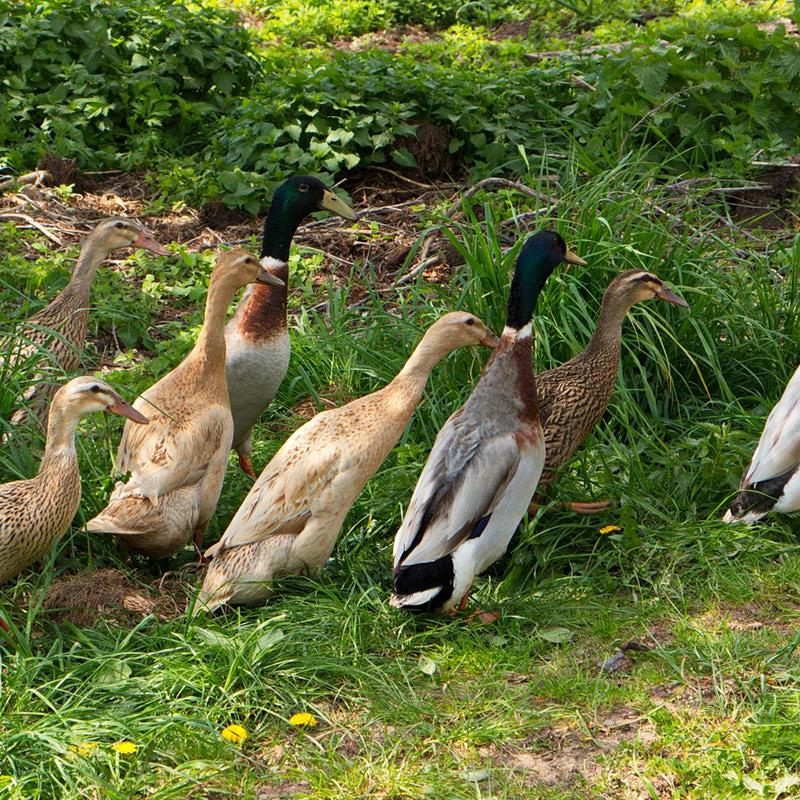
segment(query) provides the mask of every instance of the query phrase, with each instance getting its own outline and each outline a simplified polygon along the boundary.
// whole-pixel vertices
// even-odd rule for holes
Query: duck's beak
[[[680,307],[688,308],[689,304],[681,297],[667,288],[664,284],[655,294],[657,298]]]
[[[150,236],[145,230],[141,230],[137,238],[133,244],[134,247],[148,250],[160,255],[168,256],[172,254],[162,245]]]
[[[331,191],[326,189],[323,193],[323,197],[320,204],[320,207],[348,220],[355,221],[359,218],[353,208]]]
[[[147,424],[150,420],[121,398],[118,398],[113,404],[108,407],[108,411],[119,415],[139,424]]]
[[[263,261],[262,260],[259,272],[256,278],[256,282],[263,284],[272,285],[278,287],[286,286],[283,280],[275,275],[265,268]]]
[[[573,251],[569,248],[567,248],[566,252],[562,260],[568,264],[572,264],[582,266],[587,266],[587,262],[581,258]]]
[[[479,344],[494,349],[498,347],[500,340],[492,331],[488,331],[484,337]]]

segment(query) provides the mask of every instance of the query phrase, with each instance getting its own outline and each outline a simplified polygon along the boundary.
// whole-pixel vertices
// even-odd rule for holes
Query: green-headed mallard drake
[[[688,303],[672,291],[654,274],[644,270],[635,269],[620,273],[611,281],[604,294],[594,334],[583,352],[565,363],[536,377],[539,411],[545,439],[546,463],[537,488],[542,488],[552,480],[555,471],[570,459],[605,413],[615,386],[621,351],[622,324],[630,308],[637,303],[653,299],[659,299],[681,307],[688,307]],[[569,508],[582,513],[591,513],[609,507],[607,500],[594,503],[569,503]]]
[[[724,516],[724,521],[751,523],[761,520],[771,511],[782,513],[793,513],[800,510],[800,368],[798,368],[789,382],[782,396],[769,415],[753,457],[741,480],[740,490]]]
[[[506,325],[500,342],[466,404],[449,418],[436,438],[394,541],[394,573],[391,605],[411,611],[448,611],[464,605],[475,577],[503,554],[526,511],[544,465],[545,449],[536,398],[536,386],[532,366],[532,317],[539,294],[550,274],[560,262],[585,263],[569,250],[559,234],[544,230],[530,237],[519,252],[510,292]]]
[[[68,528],[78,510],[81,494],[81,484],[75,447],[75,434],[80,418],[97,411],[107,411],[124,416],[138,424],[147,423],[147,418],[127,404],[107,383],[90,376],[73,379],[56,391],[49,412],[46,447],[37,476],[0,485],[0,583],[12,577],[45,555]]]
[[[80,354],[85,342],[88,325],[91,286],[99,266],[115,250],[131,246],[147,249],[160,255],[169,255],[168,251],[157,242],[136,222],[121,218],[109,218],[99,223],[84,241],[70,281],[57,297],[23,324],[15,342],[11,343],[4,365],[6,371],[24,365],[36,364],[36,376],[23,398],[23,407],[17,410],[10,421],[15,424],[26,424],[38,420],[44,423],[48,406],[59,385],[48,379],[47,373],[55,368],[61,373],[77,370],[80,362]]]
[[[255,256],[241,249],[235,249],[218,255],[209,283],[204,322],[193,349],[180,364],[136,399],[134,407],[150,416],[150,423],[145,429],[126,424],[117,453],[116,468],[121,473],[131,472],[127,483],[117,483],[106,508],[87,525],[89,531],[114,533],[126,549],[155,558],[165,558],[175,553],[192,537],[199,552],[205,529],[215,509],[221,490],[232,439],[233,427],[225,375],[225,343],[224,328],[227,309],[237,290],[254,281],[277,284],[280,280],[262,268]]]
[[[274,397],[287,371],[291,348],[287,325],[288,262],[292,239],[302,220],[314,211],[327,210],[349,220],[357,220],[354,210],[316,178],[308,176],[294,176],[275,189],[269,212],[264,225],[261,258],[262,265],[284,282],[282,286],[255,285],[245,292],[226,328],[227,361],[226,368],[234,424],[233,447],[238,453],[240,466],[251,477],[256,478],[250,459],[252,428]]]
[[[431,369],[457,347],[478,345],[495,346],[498,340],[477,317],[467,312],[454,312],[445,315],[431,326],[398,375],[384,388],[337,408],[322,412],[293,433],[262,472],[221,538],[205,555],[213,556],[198,599],[197,610],[212,610],[225,603],[252,604],[263,602],[270,594],[267,582],[282,575],[314,573],[329,559],[345,516],[369,479],[373,476],[405,430],[420,400]]]

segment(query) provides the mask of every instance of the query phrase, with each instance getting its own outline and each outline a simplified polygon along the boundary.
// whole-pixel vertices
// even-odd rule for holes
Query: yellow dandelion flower
[[[613,524],[609,524],[599,529],[599,534],[609,534],[615,532],[621,531],[622,529],[621,527]]]
[[[315,727],[317,724],[317,719],[311,714],[307,712],[299,712],[301,713],[296,713],[290,717],[288,721],[291,725],[299,727]]]
[[[248,734],[245,728],[238,724],[230,724],[221,731],[221,736],[222,738],[235,744],[241,744],[248,738]]]
[[[75,754],[89,757],[99,747],[99,743],[95,742],[82,742],[74,745],[70,745],[70,751]]]
[[[112,749],[117,753],[123,755],[129,755],[135,753],[138,748],[136,744],[127,740],[123,740],[112,744]]]

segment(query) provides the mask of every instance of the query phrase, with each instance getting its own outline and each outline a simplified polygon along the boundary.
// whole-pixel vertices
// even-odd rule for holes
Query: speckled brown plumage
[[[47,553],[54,542],[67,530],[78,508],[81,494],[81,485],[74,442],[75,431],[80,418],[94,411],[109,410],[129,415],[135,412],[105,383],[90,377],[81,377],[70,382],[56,392],[49,414],[47,444],[38,474],[33,478],[0,485],[0,583],[12,577]]]
[[[642,270],[629,270],[615,277],[606,289],[595,330],[584,352],[560,366],[536,376],[539,410],[545,438],[546,462],[539,484],[540,489],[549,482],[560,467],[570,459],[605,413],[615,386],[621,351],[622,323],[629,309],[635,304],[644,300],[659,298],[678,305],[686,305],[684,301],[669,291],[657,276]]]
[[[9,354],[5,367],[24,370],[31,374],[31,380],[22,398],[22,406],[12,416],[12,423],[25,425],[34,422],[44,423],[49,405],[63,375],[77,370],[88,327],[91,287],[98,268],[109,254],[115,250],[137,244],[161,252],[166,252],[144,234],[143,229],[136,223],[125,219],[111,218],[100,223],[85,240],[69,283],[55,299],[24,323],[14,342],[6,344],[4,351]]]

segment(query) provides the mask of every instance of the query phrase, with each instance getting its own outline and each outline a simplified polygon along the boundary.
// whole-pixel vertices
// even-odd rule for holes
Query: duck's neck
[[[39,474],[54,473],[59,476],[65,469],[77,469],[77,459],[75,447],[75,434],[79,420],[77,416],[65,414],[59,407],[53,405],[50,410],[47,429],[47,440],[44,454],[39,469]]]
[[[441,341],[436,335],[429,330],[414,350],[399,373],[388,386],[401,392],[413,411],[420,401],[431,372],[436,365],[452,350],[452,346]]]
[[[83,245],[69,283],[65,290],[72,294],[80,295],[88,297],[90,289],[99,267],[108,255],[108,249],[104,247],[101,239],[90,235]]]
[[[186,360],[195,365],[200,380],[199,387],[215,391],[219,384],[225,385],[225,364],[226,350],[224,328],[227,309],[238,287],[223,278],[215,281],[212,275],[207,294],[204,322],[194,347]]]
[[[625,298],[605,293],[594,332],[584,352],[588,355],[595,355],[601,353],[619,353],[621,345],[622,327],[624,319],[632,305]]]
[[[269,257],[273,259],[265,264],[269,271],[284,282],[284,286],[254,284],[248,289],[237,311],[238,326],[242,334],[254,339],[268,339],[277,334],[281,336],[286,329],[287,309],[288,264]]]
[[[264,224],[261,253],[261,259],[268,258],[269,262],[265,266],[285,283],[281,287],[256,284],[248,290],[240,305],[241,310],[237,312],[238,326],[242,334],[254,339],[267,339],[277,334],[282,335],[286,327],[288,284],[288,262],[292,240],[301,221],[298,216],[290,213],[281,197],[275,197],[271,206]]]

